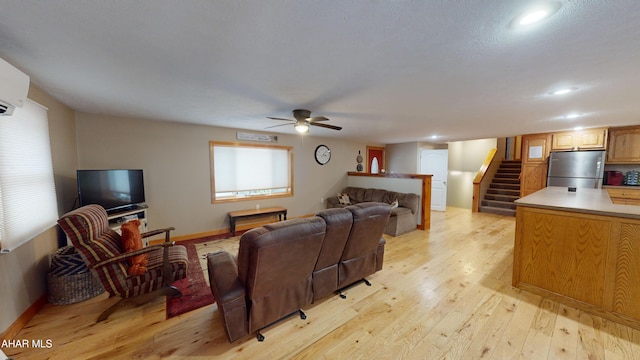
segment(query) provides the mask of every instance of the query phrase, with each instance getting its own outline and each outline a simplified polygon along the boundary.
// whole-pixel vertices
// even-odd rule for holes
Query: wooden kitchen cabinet
[[[546,163],[549,155],[550,149],[551,134],[531,134],[522,136],[522,161],[523,165],[531,163]]]
[[[640,189],[635,189],[626,187],[616,188],[607,187],[606,190],[608,193],[611,200],[614,204],[635,205],[640,205]]]
[[[541,189],[546,187],[547,167],[547,163],[550,151],[551,134],[546,133],[544,134],[531,134],[522,136],[522,168],[520,178],[520,196],[523,197]]]
[[[551,150],[580,150],[605,149],[607,136],[607,128],[594,128],[592,129],[587,129],[579,131],[561,132],[552,134]]]
[[[547,163],[540,163],[538,164],[532,164],[522,165],[521,175],[520,192],[520,197],[523,197],[539,190],[546,187],[547,173]]]
[[[631,126],[627,127],[611,128],[609,134],[609,146],[607,154],[607,163],[629,164],[640,163],[640,126]]]

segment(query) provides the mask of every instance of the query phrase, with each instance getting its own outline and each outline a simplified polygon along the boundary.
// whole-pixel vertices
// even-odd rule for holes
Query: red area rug
[[[167,319],[211,304],[216,302],[204,277],[203,270],[200,264],[199,257],[194,244],[211,240],[211,238],[204,238],[178,242],[178,244],[186,247],[189,261],[187,278],[176,281],[173,285],[177,287],[182,292],[182,296],[178,298],[173,298],[167,297],[166,302],[166,315]]]

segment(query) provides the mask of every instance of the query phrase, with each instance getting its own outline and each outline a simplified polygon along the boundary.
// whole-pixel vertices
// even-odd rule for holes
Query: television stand
[[[134,208],[126,209],[122,210],[118,210],[112,213],[108,213],[109,227],[116,232],[121,235],[121,225],[127,221],[135,219],[139,220],[141,224],[139,228],[141,233],[148,231],[148,221],[147,208],[146,204],[145,206],[137,206]],[[148,246],[148,239],[143,239],[143,244],[145,247]]]

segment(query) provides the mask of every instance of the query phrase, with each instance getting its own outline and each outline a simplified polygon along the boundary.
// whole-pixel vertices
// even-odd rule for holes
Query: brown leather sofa
[[[385,240],[381,237],[384,230],[389,219],[391,208],[385,204],[369,202],[345,207],[353,214],[353,224],[346,244],[339,263],[339,274],[338,289],[346,287],[382,269]]]
[[[357,204],[343,209],[327,209],[310,218],[286,220],[250,230],[241,237],[237,260],[227,252],[212,253],[207,256],[210,284],[230,342],[237,340],[251,333],[257,332],[259,341],[265,339],[259,331],[280,320],[297,313],[304,319],[303,308],[345,287],[350,286],[381,269],[385,244],[382,234],[390,213],[390,206],[380,203]]]
[[[383,189],[352,187],[348,187],[343,190],[341,194],[346,194],[349,198],[349,204],[341,204],[338,197],[327,198],[327,208],[339,208],[365,202],[378,202],[391,204],[397,201],[397,207],[392,208],[390,218],[384,231],[386,235],[397,236],[415,230],[417,226],[418,211],[420,199],[419,195],[411,193],[402,193]]]
[[[353,215],[349,210],[336,208],[321,211],[316,215],[324,219],[326,226],[326,235],[318,258],[313,273],[313,280],[314,302],[331,294],[338,290],[339,276],[339,264],[353,224]]]

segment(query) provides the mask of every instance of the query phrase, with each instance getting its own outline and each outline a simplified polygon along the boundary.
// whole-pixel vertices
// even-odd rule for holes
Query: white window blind
[[[12,116],[0,116],[0,242],[3,253],[13,250],[56,224],[58,215],[49,136],[47,109],[29,99],[22,108],[16,108]]]
[[[251,197],[262,197],[286,195],[291,196],[292,181],[291,160],[291,147],[259,146],[219,143],[212,142],[211,148],[213,167],[214,200],[234,200]]]

